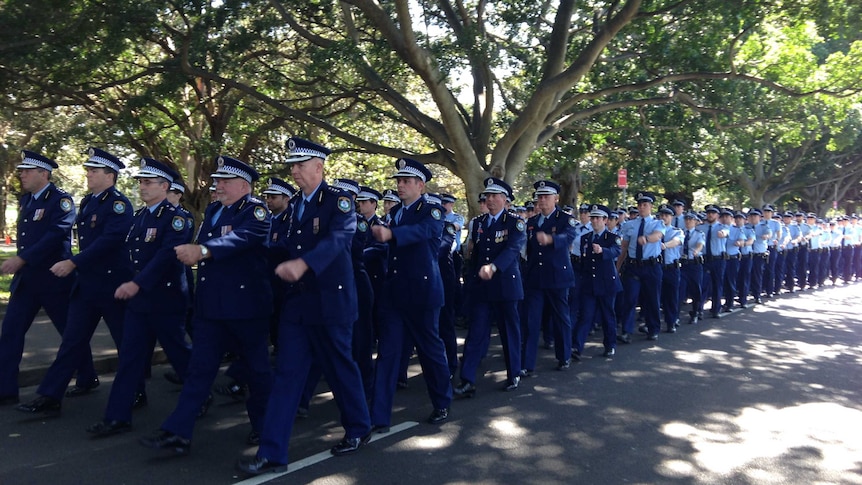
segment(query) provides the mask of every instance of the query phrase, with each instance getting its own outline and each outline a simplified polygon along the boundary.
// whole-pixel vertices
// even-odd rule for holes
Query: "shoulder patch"
[[[113,211],[118,214],[121,214],[125,212],[125,204],[122,200],[118,200],[113,202]]]
[[[191,230],[192,228],[193,230],[194,222],[192,218],[191,218],[187,218],[186,221],[187,229]]]
[[[60,207],[63,211],[68,213],[72,210],[73,206],[72,200],[67,197],[65,197],[60,200]]]
[[[622,240],[618,235],[615,240],[616,245],[621,245]]]
[[[456,232],[455,226],[452,224],[447,224],[446,227],[446,229],[449,234],[454,236]]]
[[[180,231],[184,229],[186,225],[185,219],[181,216],[177,215],[172,218],[171,227],[176,231]]]
[[[266,215],[266,210],[261,206],[256,206],[253,211],[254,216],[258,221],[262,221],[265,219]]]
[[[357,229],[362,232],[366,232],[368,228],[368,225],[366,221],[360,221],[357,225]]]
[[[571,217],[569,217],[568,221],[570,226],[573,227],[577,227],[575,226],[579,223],[578,222],[575,218]]]
[[[348,197],[342,196],[341,195],[338,199],[337,203],[339,210],[340,210],[344,213],[348,213],[349,212],[351,207],[351,203]]]
[[[518,220],[516,224],[516,227],[519,232],[524,232],[526,228],[526,226],[523,220]]]
[[[255,197],[251,196],[249,198],[249,202],[251,202],[257,204],[261,204],[261,205],[265,204],[265,202]]]
[[[441,211],[437,208],[436,207],[431,209],[431,213],[432,217],[436,220],[440,220],[442,216]]]

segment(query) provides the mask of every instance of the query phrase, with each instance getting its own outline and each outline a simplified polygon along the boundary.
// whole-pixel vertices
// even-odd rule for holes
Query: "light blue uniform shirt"
[[[773,239],[771,229],[767,221],[762,221],[754,227],[755,241],[752,247],[752,252],[755,254],[762,254],[767,252],[769,242]],[[767,235],[766,240],[762,237]]]
[[[667,243],[677,239],[680,244],[673,247],[664,249],[663,254],[663,264],[672,264],[680,259],[682,252],[682,247],[684,240],[684,235],[682,230],[673,226],[665,226],[666,231],[661,242]]]
[[[754,241],[756,244],[755,231],[750,225],[746,224],[741,228],[743,233],[745,242]],[[740,249],[741,255],[750,255],[753,250],[753,244],[749,245],[745,245]]]
[[[637,244],[638,235],[642,218],[638,218],[628,222],[623,229],[622,234],[622,239],[628,242],[628,256],[634,260],[637,256]],[[645,219],[643,235],[647,236],[657,231],[664,235],[666,231],[663,222],[650,215]],[[658,258],[661,254],[661,240],[643,245],[643,259]]]
[[[692,229],[690,230],[686,229],[683,233],[683,242],[685,243],[686,234],[688,234],[688,242],[687,247],[684,248],[685,252],[684,257],[688,259],[693,259],[696,257],[694,251],[699,244],[705,244],[705,235],[697,229]],[[697,256],[701,256],[706,246],[702,246]]]
[[[697,229],[701,231],[706,237],[708,234],[711,239],[708,245],[712,256],[720,256],[727,251],[726,250],[727,242],[728,238],[718,238],[719,231],[727,231],[729,230],[728,226],[715,221],[713,224],[704,223],[697,226]],[[707,248],[707,242],[705,239],[703,251],[705,256],[707,256],[706,252]],[[712,226],[712,229],[710,233],[710,226]]]

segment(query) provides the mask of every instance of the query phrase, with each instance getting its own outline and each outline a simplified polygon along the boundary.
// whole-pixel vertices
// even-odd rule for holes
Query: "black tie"
[[[706,252],[705,250],[706,255],[711,257],[712,256],[711,247],[711,235],[712,227],[711,223],[708,227],[708,231],[706,235]]]
[[[685,234],[684,243],[684,256],[688,258],[689,252],[689,244],[690,240],[691,230],[687,230]]]
[[[638,261],[643,260],[643,246],[639,242],[639,238],[644,235],[645,223],[645,218],[642,217],[638,232],[638,239],[636,247],[636,257]]]

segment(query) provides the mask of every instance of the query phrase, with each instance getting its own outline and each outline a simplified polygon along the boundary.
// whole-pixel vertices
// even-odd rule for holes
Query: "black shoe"
[[[198,414],[197,413],[197,418],[201,418],[207,415],[208,411],[214,400],[213,395],[209,394],[202,406]]]
[[[615,349],[613,348],[606,350],[605,351],[602,355],[606,358],[610,358],[614,356],[615,354]]]
[[[545,349],[549,350],[554,348],[554,342],[552,341],[550,342],[545,342],[544,347]]]
[[[676,326],[672,326],[668,328],[667,327],[666,333],[672,333],[670,334],[676,333],[677,329]]]
[[[763,304],[763,300],[761,298],[757,298],[753,301],[758,304]]]
[[[581,361],[581,357],[580,353],[575,350],[572,350],[571,356],[571,360],[574,361],[580,362]]]
[[[449,416],[449,408],[442,408],[440,409],[435,409],[431,414],[427,420],[428,424],[435,424],[433,425],[441,424],[448,420]]]
[[[558,361],[556,368],[556,369],[561,371],[566,370],[570,368],[570,363],[569,359],[564,361]]]
[[[389,433],[390,431],[390,426],[386,425],[373,425],[371,428],[370,433],[381,434]]]
[[[233,381],[228,384],[217,386],[213,390],[218,394],[230,397],[236,401],[243,401],[246,397],[247,386],[234,381]]]
[[[122,421],[112,420],[114,421],[101,421],[87,427],[86,431],[96,437],[105,437],[130,431],[131,429],[131,423]]]
[[[646,325],[640,325],[637,330],[638,330],[639,333],[648,334],[648,330]]]
[[[355,452],[370,441],[372,434],[370,431],[369,433],[362,437],[350,438],[343,438],[339,443],[332,447],[330,451],[332,455],[339,456]]]
[[[36,414],[35,413],[55,414],[59,414],[61,409],[61,402],[55,398],[44,396],[40,396],[32,401],[22,404],[16,407],[16,410],[26,413]]]
[[[720,318],[720,314],[718,313],[711,313],[711,314],[710,318],[714,319],[718,319]]]
[[[697,324],[699,321],[699,317],[695,315],[691,317],[688,323],[692,325],[695,324]]]
[[[646,340],[653,341],[657,341],[658,339],[658,333],[654,333],[656,334],[649,334],[646,338]]]
[[[150,437],[143,437],[138,440],[139,444],[148,448],[164,450],[169,450],[179,455],[188,455],[190,451],[190,440],[181,437],[173,433],[166,431],[160,431],[157,435]]]
[[[5,396],[0,396],[0,406],[5,406],[19,403],[19,397],[16,395],[3,395]]]
[[[65,396],[68,397],[78,397],[83,396],[89,394],[93,390],[99,387],[100,383],[98,378],[96,377],[93,381],[85,385],[75,385],[71,387],[66,391]]]
[[[169,382],[173,384],[182,386],[184,382],[176,372],[172,371],[169,371],[164,374],[164,378]]]
[[[617,335],[617,340],[623,343],[629,344],[632,340],[631,338],[631,334],[625,333],[621,333],[623,334]]]
[[[407,381],[398,380],[396,384],[396,389],[398,390],[403,389],[407,389],[409,386]]]
[[[247,435],[246,442],[247,444],[253,446],[259,446],[261,437],[259,433],[253,430]]]
[[[146,394],[141,392],[136,392],[134,400],[132,404],[132,409],[135,410],[140,409],[144,407],[148,404],[148,399]]]
[[[237,469],[242,472],[251,475],[259,475],[267,473],[277,473],[286,472],[288,468],[287,464],[274,463],[265,458],[256,457],[252,459],[241,459],[237,461],[236,466]]]
[[[454,394],[459,397],[470,398],[475,395],[477,390],[475,385],[467,381],[462,381],[461,384],[453,389]]]
[[[532,377],[536,377],[537,375],[534,370],[526,369],[522,369],[519,374],[519,377],[523,378]]]
[[[681,327],[680,326],[680,320],[678,319],[676,319],[673,325],[674,327],[675,328]]]
[[[507,381],[506,385],[503,387],[503,391],[508,392],[510,392],[516,390],[519,386],[520,381],[520,377],[516,376],[511,380]]]
[[[296,415],[297,418],[300,418],[305,419],[309,417],[309,409],[304,407],[298,407]]]

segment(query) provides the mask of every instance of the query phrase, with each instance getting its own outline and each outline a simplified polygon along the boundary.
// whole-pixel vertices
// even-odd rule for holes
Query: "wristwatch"
[[[208,257],[209,253],[209,249],[204,245],[200,245],[201,251],[201,259],[204,259]]]

